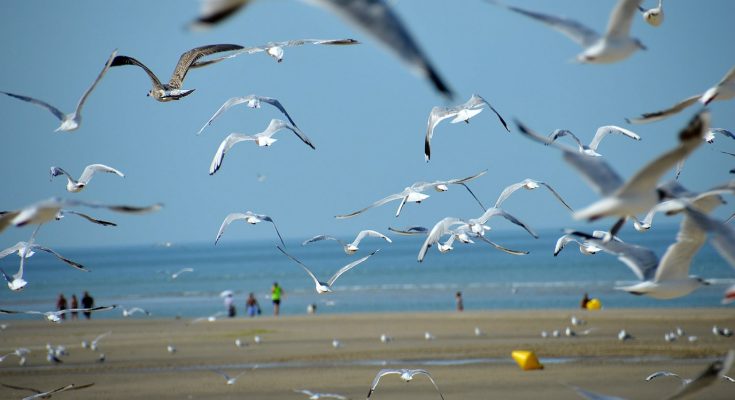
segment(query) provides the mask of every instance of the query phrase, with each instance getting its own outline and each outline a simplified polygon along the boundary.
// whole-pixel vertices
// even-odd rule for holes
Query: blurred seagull
[[[593,255],[603,250],[589,241],[585,240],[581,241],[571,234],[565,234],[558,238],[555,246],[554,253],[555,258],[559,254],[568,243],[573,242],[577,243],[579,246],[579,251],[584,255]],[[604,240],[609,234],[609,232],[596,230],[592,234],[593,238]],[[613,237],[614,240],[621,241],[617,237]]]
[[[25,314],[40,315],[44,317],[47,321],[57,323],[61,323],[61,315],[65,313],[74,312],[83,312],[104,311],[113,309],[117,307],[117,305],[110,306],[102,306],[90,308],[82,308],[68,309],[56,311],[49,311],[45,312],[35,311],[19,311],[0,309],[0,314]]]
[[[609,125],[611,126],[605,126],[599,127],[589,145],[584,145],[577,136],[568,130],[558,129],[553,132],[549,135],[549,138],[552,142],[561,137],[568,136],[572,138],[577,144],[580,153],[591,156],[602,156],[596,151],[603,138],[612,133],[616,133],[621,134],[635,140],[640,141],[641,139],[639,135],[629,130],[620,127]]]
[[[714,383],[719,379],[727,379],[725,374],[730,370],[735,360],[735,350],[730,350],[725,357],[724,360],[716,360],[709,365],[695,378],[686,383],[674,393],[665,399],[669,400],[680,399],[688,397],[697,392],[698,392]]]
[[[376,388],[381,378],[386,375],[393,375],[391,374],[399,375],[400,379],[404,380],[405,382],[409,382],[417,375],[426,375],[440,395],[441,399],[444,400],[443,395],[436,384],[433,378],[429,372],[423,369],[381,369],[376,375],[371,385],[371,387],[366,397],[369,398]]]
[[[113,332],[109,331],[104,333],[97,336],[90,344],[90,350],[95,351],[99,350],[98,349],[98,344],[100,340],[108,336]]]
[[[297,124],[292,119],[280,102],[276,98],[265,97],[252,94],[244,97],[233,97],[226,101],[204,125],[199,131],[197,135],[201,134],[205,128],[212,124],[212,122],[222,114],[234,106],[245,103],[250,108],[260,108],[263,102],[271,105],[279,110],[289,121],[292,126],[297,127]]]
[[[433,107],[429,116],[426,136],[425,141],[425,158],[427,162],[430,160],[431,151],[430,142],[432,138],[435,127],[443,120],[449,118],[453,118],[452,123],[464,122],[468,124],[470,119],[481,112],[486,105],[494,112],[506,130],[509,131],[507,124],[500,114],[496,111],[492,105],[479,95],[473,94],[467,102],[453,107]]]
[[[277,140],[271,137],[280,130],[287,129],[291,131],[306,144],[313,149],[316,149],[308,137],[298,128],[281,120],[272,119],[266,130],[254,135],[247,135],[239,133],[232,133],[225,138],[221,143],[213,159],[209,169],[209,174],[212,175],[218,171],[222,164],[225,153],[231,149],[236,144],[243,141],[254,141],[259,147],[270,146]]]
[[[612,63],[626,59],[634,52],[639,49],[646,50],[645,46],[638,40],[629,36],[633,18],[638,9],[641,0],[619,0],[610,15],[606,32],[602,35],[578,22],[573,20],[540,13],[504,4],[494,0],[486,0],[492,3],[541,22],[560,32],[584,48],[583,52],[576,56],[576,60],[581,63]]]
[[[398,217],[404,205],[409,202],[414,202],[419,203],[430,196],[422,192],[433,187],[438,192],[443,192],[448,190],[448,185],[453,184],[458,184],[464,186],[479,203],[479,201],[472,191],[466,185],[466,183],[485,174],[486,170],[469,177],[449,180],[445,181],[425,182],[417,182],[405,188],[402,192],[390,195],[381,199],[366,207],[357,211],[347,214],[334,216],[338,219],[343,219],[353,217],[369,209],[374,208],[395,200],[401,200],[396,213],[396,217]]]
[[[193,272],[194,270],[193,268],[187,267],[188,268],[183,268],[176,272],[171,275],[171,279],[174,280],[178,278],[181,274],[188,272]]]
[[[168,84],[163,84],[153,72],[146,66],[135,58],[123,55],[114,57],[111,64],[112,67],[128,65],[132,65],[137,66],[143,69],[149,77],[152,83],[152,88],[147,95],[160,102],[165,102],[174,100],[178,100],[192,93],[195,89],[181,89],[184,80],[189,69],[193,67],[195,62],[202,57],[217,53],[242,49],[242,46],[231,44],[216,44],[198,47],[190,50],[182,54],[175,68],[170,80]]]
[[[17,357],[22,360],[32,351],[28,348],[24,348],[20,347],[22,348],[17,348],[11,352],[0,356],[0,362],[3,362],[5,358],[12,355]]]
[[[231,376],[224,372],[220,370],[212,370],[212,373],[213,372],[220,375],[221,376],[226,380],[226,384],[229,385],[234,385],[239,377],[245,374],[248,371],[243,371],[239,373],[239,374],[235,376]]]
[[[307,273],[311,277],[315,284],[316,292],[319,294],[328,293],[332,292],[332,285],[341,275],[365,261],[380,250],[374,251],[368,255],[346,265],[339,270],[325,282],[319,281],[316,277],[303,263],[287,253],[278,245],[278,249],[285,255],[300,265]]]
[[[146,316],[150,316],[153,314],[152,313],[144,309],[137,307],[133,307],[128,309],[124,308],[122,309],[122,313],[123,317],[129,317],[135,314],[136,313],[142,313],[146,315]]]
[[[50,169],[50,175],[51,179],[62,174],[66,176],[68,182],[66,186],[67,191],[76,193],[82,191],[93,177],[96,172],[113,173],[121,177],[126,177],[123,173],[116,169],[102,164],[91,164],[86,167],[77,181],[68,173],[60,167],[52,166]]]
[[[251,2],[253,0],[200,0],[200,10],[199,17],[190,23],[189,22],[188,28],[192,30],[204,30],[208,29],[232,16],[232,15]]]
[[[52,397],[52,395],[61,392],[71,390],[77,390],[86,388],[90,387],[94,385],[94,383],[87,384],[78,386],[74,384],[71,384],[51,390],[52,391],[43,392],[39,390],[34,388],[15,386],[0,383],[3,386],[11,389],[29,391],[37,394],[31,396],[25,397],[21,400],[43,399],[47,399]]]
[[[267,221],[272,223],[277,234],[282,244],[285,248],[285,244],[272,218],[266,215],[262,214],[256,214],[249,211],[243,213],[229,213],[222,223],[219,230],[215,242],[215,246],[226,229],[232,221],[243,220],[249,224],[254,225],[258,223],[263,221]]]
[[[646,123],[660,120],[678,113],[684,109],[698,102],[707,105],[712,101],[717,100],[727,100],[735,97],[735,67],[733,67],[716,85],[708,89],[702,94],[697,94],[681,101],[668,109],[649,113],[643,113],[639,118],[626,119],[627,123],[637,124]]]
[[[117,226],[117,224],[113,222],[102,220],[96,219],[86,214],[72,210],[68,210],[60,209],[55,219],[59,220],[63,219],[66,214],[76,215],[90,222],[101,225],[106,226]]]
[[[684,378],[677,374],[669,371],[658,371],[651,374],[645,378],[645,381],[650,381],[657,378],[662,377],[673,377],[678,378],[681,382],[682,385],[687,385],[693,380]]]
[[[84,93],[77,104],[76,109],[72,113],[66,114],[55,107],[43,101],[33,98],[21,95],[0,91],[0,93],[40,106],[47,109],[62,122],[60,125],[55,131],[72,131],[78,129],[81,123],[81,112],[85,102],[91,93],[110,67],[113,60],[117,54],[117,50],[114,50],[102,70],[92,84]]]
[[[522,188],[528,190],[532,190],[544,186],[568,209],[573,212],[573,210],[555,190],[551,186],[544,182],[528,178],[520,182],[507,186],[500,194],[493,208],[499,208],[502,203],[516,191]]]
[[[664,19],[663,0],[658,0],[658,6],[650,9],[646,9],[640,6],[638,6],[639,11],[641,12],[644,19],[648,24],[652,26],[657,27],[661,25]]]
[[[297,393],[301,393],[309,396],[309,400],[318,400],[326,398],[333,398],[341,400],[347,400],[348,398],[342,395],[329,393],[315,393],[305,389],[294,389],[293,391]]]
[[[375,237],[384,239],[387,243],[392,243],[392,240],[386,236],[376,231],[372,230],[361,230],[358,234],[352,243],[346,243],[339,239],[331,236],[325,235],[318,235],[311,238],[303,242],[301,246],[311,243],[323,240],[332,240],[336,241],[343,246],[344,252],[349,255],[354,254],[359,249],[359,245],[362,240],[366,237]]]
[[[704,135],[703,139],[710,144],[714,142],[715,138],[715,134],[718,134],[722,136],[729,137],[732,139],[735,139],[735,134],[725,129],[719,128],[712,128]],[[682,171],[686,160],[680,160],[676,166],[675,179],[679,179],[678,178]]]
[[[214,63],[243,54],[252,54],[261,52],[265,52],[269,56],[275,59],[278,63],[282,62],[284,55],[284,48],[298,46],[306,44],[323,45],[354,45],[360,42],[354,39],[346,38],[344,39],[303,39],[275,42],[269,42],[263,45],[251,47],[245,47],[239,50],[235,51],[228,55],[208,60],[194,63],[192,67],[199,67]]]
[[[0,267],[0,271],[7,282],[9,288],[14,291],[22,290],[27,284],[28,282],[23,279],[25,259],[36,253],[33,251],[43,251],[49,253],[70,266],[79,270],[89,272],[84,266],[64,257],[50,249],[34,243],[25,242],[19,242],[15,245],[0,252],[0,260],[10,254],[17,252],[21,258],[18,272],[11,277],[6,274]]]

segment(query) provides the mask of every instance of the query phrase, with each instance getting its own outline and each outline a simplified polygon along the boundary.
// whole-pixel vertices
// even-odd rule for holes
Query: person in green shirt
[[[271,289],[271,298],[273,303],[274,311],[274,316],[279,316],[279,311],[281,299],[284,293],[283,289],[279,286],[278,282],[274,282],[274,283]]]

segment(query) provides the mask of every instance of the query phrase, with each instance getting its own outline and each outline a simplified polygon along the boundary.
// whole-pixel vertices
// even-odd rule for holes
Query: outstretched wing
[[[104,67],[90,87],[85,91],[80,99],[77,104],[75,112],[78,116],[80,114],[83,106],[89,96],[99,82],[109,69],[113,61],[117,54],[117,50],[114,50],[106,62]]]
[[[417,370],[412,370],[412,374],[414,375],[419,374],[427,376],[437,391],[440,395],[441,399],[444,400],[443,394],[441,392],[430,373],[428,371],[421,369],[415,369]]]
[[[198,47],[190,50],[182,54],[175,68],[168,85],[172,88],[176,89],[180,89],[187,73],[193,63],[201,57],[221,52],[243,49],[243,46],[232,44],[215,44]]]
[[[369,391],[367,395],[368,399],[379,383],[380,380],[383,376],[393,374],[401,375],[403,371],[396,369],[381,369],[376,375],[372,383]]]
[[[225,230],[229,225],[231,223],[236,220],[248,218],[248,215],[241,213],[229,213],[223,221],[220,227],[216,237],[215,244],[216,245],[218,241],[223,234]]]
[[[26,96],[20,95],[2,91],[0,93],[6,94],[8,96],[16,98],[42,107],[48,110],[61,121],[65,118],[65,114],[57,108],[45,102],[38,99],[33,98]]]
[[[286,252],[284,249],[279,246],[276,247],[285,255],[300,265],[312,279],[315,283],[316,285],[320,285],[319,281],[314,274],[310,271],[308,267],[300,261]]]
[[[152,81],[154,88],[161,88],[162,84],[156,75],[146,66],[142,63],[136,59],[128,56],[121,55],[115,57],[110,65],[113,67],[127,65],[134,65],[139,67],[143,69]]]
[[[343,244],[343,242],[339,239],[331,236],[325,235],[318,235],[313,237],[302,242],[302,246],[319,241],[326,240],[332,240],[336,241],[341,244]]]
[[[596,151],[599,144],[604,137],[609,134],[614,133],[621,134],[635,140],[641,140],[640,136],[633,132],[624,128],[616,126],[608,125],[610,126],[602,126],[598,128],[592,140],[589,145],[589,148]]]
[[[685,99],[669,108],[664,110],[641,114],[638,118],[626,119],[627,122],[633,124],[642,124],[657,121],[678,113],[684,109],[697,102],[702,95],[703,94],[698,94]]]
[[[123,173],[116,169],[102,164],[92,164],[85,167],[78,181],[79,183],[84,185],[88,184],[91,179],[96,172],[112,173],[122,177],[126,176]]]
[[[82,265],[62,256],[54,251],[48,248],[44,247],[40,245],[35,245],[31,245],[34,250],[40,250],[50,254],[74,268],[78,269],[82,271],[89,272],[89,270]]]
[[[331,287],[332,284],[344,273],[355,267],[365,261],[380,250],[376,250],[368,255],[350,263],[346,265],[339,270],[327,281],[327,285]]]
[[[352,217],[357,215],[371,208],[377,207],[392,201],[404,198],[405,196],[402,192],[397,194],[393,194],[385,197],[364,208],[348,214],[340,215],[335,216],[335,218],[340,219],[344,219]]]

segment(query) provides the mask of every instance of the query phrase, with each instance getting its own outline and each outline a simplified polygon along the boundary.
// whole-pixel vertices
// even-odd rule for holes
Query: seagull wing
[[[383,376],[393,374],[401,375],[403,371],[396,369],[381,369],[376,375],[372,383],[369,391],[367,395],[368,399],[379,383],[380,380]]]
[[[626,119],[627,123],[640,124],[657,121],[666,118],[679,112],[697,102],[702,95],[703,94],[698,94],[685,99],[669,108],[664,110],[641,114],[639,118]]]
[[[575,238],[568,234],[565,234],[557,239],[557,240],[554,251],[554,256],[557,256],[569,242],[574,242],[582,246],[582,243]]]
[[[3,383],[0,383],[0,387],[1,386],[12,389],[30,391],[36,393],[42,393],[40,390],[33,388],[18,386],[11,385]]]
[[[175,68],[168,85],[172,88],[176,89],[180,89],[182,85],[186,75],[192,64],[200,58],[209,55],[221,52],[243,49],[243,46],[231,44],[215,44],[198,47],[190,50],[182,54]]]
[[[235,97],[228,99],[202,127],[197,134],[198,135],[217,118],[231,107],[253,100],[257,96],[253,95],[241,97]]]
[[[407,227],[402,229],[389,227],[387,229],[398,234],[405,235],[419,235],[426,234],[430,231],[426,228],[421,226],[413,226],[411,227]]]
[[[92,164],[85,167],[78,181],[81,185],[82,184],[86,185],[91,179],[96,172],[113,173],[121,177],[125,176],[123,173],[116,169],[102,164]]]
[[[519,189],[525,186],[526,180],[520,182],[512,184],[506,187],[501,193],[495,203],[495,208],[499,207],[510,195]]]
[[[612,240],[608,241],[597,239],[590,235],[575,231],[571,231],[570,234],[583,237],[591,244],[610,254],[617,256],[620,261],[627,265],[640,280],[650,280],[654,278],[659,261],[654,252],[647,248],[632,244]]]
[[[117,66],[130,65],[134,65],[139,67],[144,70],[151,80],[152,84],[154,88],[162,88],[162,84],[156,75],[146,66],[143,63],[132,57],[121,55],[115,57],[110,65],[113,67]]]
[[[248,4],[252,0],[201,0],[201,2],[199,17],[189,23],[188,28],[192,30],[200,30],[210,28],[235,14],[235,13]]]
[[[84,93],[78,102],[76,108],[75,112],[78,116],[81,112],[83,106],[89,96],[99,82],[109,69],[113,61],[117,54],[117,50],[114,50],[106,62],[104,67],[95,80],[91,85]]]
[[[443,394],[442,394],[434,380],[430,373],[428,371],[421,369],[415,369],[417,370],[412,370],[410,374],[415,375],[419,374],[427,376],[428,378],[434,386],[439,393],[442,400],[444,400]]]
[[[650,381],[653,379],[660,377],[674,377],[678,378],[683,381],[684,379],[680,376],[679,375],[672,372],[666,371],[658,371],[651,374],[645,378],[646,381]]]
[[[432,108],[429,117],[427,125],[427,130],[425,140],[425,158],[427,162],[430,160],[431,152],[431,144],[430,144],[436,125],[443,120],[456,116],[458,112],[458,107],[452,107],[450,108],[437,106]]]
[[[109,306],[101,306],[90,308],[80,308],[68,309],[60,311],[59,313],[78,312],[86,312],[101,311],[105,311],[114,309],[118,307],[117,305],[113,305]]]
[[[605,36],[609,38],[625,38],[629,37],[631,27],[633,18],[637,12],[641,0],[619,0],[610,15]]]
[[[704,213],[689,206],[687,206],[685,210],[687,216],[700,228],[710,234],[710,241],[715,248],[726,261],[735,269],[735,230],[730,226],[720,221],[710,217]]]
[[[50,254],[74,268],[78,269],[82,271],[89,272],[89,270],[82,265],[62,256],[54,251],[50,249],[40,245],[35,244],[31,246],[35,250],[40,250]]]
[[[667,398],[667,400],[686,398],[718,381],[721,375],[725,373],[731,367],[735,353],[731,349],[725,359],[726,360],[717,360],[709,365],[694,379],[680,388],[680,389]]]
[[[489,209],[480,217],[476,221],[480,224],[484,224],[491,218],[495,216],[501,216],[512,223],[517,225],[525,229],[529,234],[535,238],[538,238],[538,235],[527,225],[512,215],[499,208],[494,207]]]
[[[108,336],[112,333],[112,331],[108,331],[108,332],[103,333],[97,336],[92,342],[92,343],[96,343],[100,341],[102,339]]]
[[[462,178],[452,179],[447,181],[441,182],[436,182],[431,185],[441,184],[439,183],[452,184],[463,184],[470,181],[482,176],[487,173],[487,170],[483,170],[474,175],[468,177]]]
[[[225,230],[233,221],[242,219],[246,219],[249,215],[242,213],[229,213],[223,221],[219,229],[218,233],[216,237],[215,244],[216,245],[218,241],[223,234]]]
[[[16,98],[42,107],[47,109],[55,116],[60,120],[63,121],[65,117],[65,114],[57,108],[43,101],[33,98],[26,96],[11,93],[2,91],[0,92],[8,96]]]
[[[297,259],[289,254],[282,248],[278,245],[277,247],[281,252],[292,260],[299,264],[313,280],[317,286],[320,285],[320,282],[316,277],[309,269],[307,266]]]
[[[282,237],[273,219],[270,217],[266,215],[262,214],[255,214],[255,216],[259,219],[272,223],[281,243],[284,247],[285,248],[286,246]]]
[[[556,190],[555,190],[548,184],[544,182],[537,181],[537,183],[547,188],[565,207],[571,211],[574,211],[559,194]]]
[[[355,239],[352,243],[353,245],[358,246],[362,239],[366,237],[366,236],[373,237],[381,238],[388,242],[388,243],[392,243],[392,240],[386,236],[376,231],[372,230],[361,230],[363,231],[359,232]]]
[[[335,216],[335,218],[340,219],[344,219],[352,217],[362,213],[371,208],[377,207],[392,201],[400,199],[404,199],[407,195],[403,192],[395,194],[392,194],[383,198],[364,208],[348,214],[340,215]]]
[[[243,141],[254,141],[256,137],[237,133],[232,133],[226,137],[220,144],[217,151],[214,156],[209,169],[209,174],[212,175],[218,171],[221,167],[225,154],[236,144]]]
[[[450,228],[455,225],[465,224],[465,221],[452,217],[447,217],[436,223],[429,233],[418,254],[417,258],[419,262],[422,262],[428,249],[440,240],[442,236],[450,232]]]
[[[257,96],[257,99],[262,102],[265,102],[272,105],[284,114],[292,126],[297,127],[297,125],[282,105],[279,100],[273,98]]]
[[[76,215],[85,219],[90,222],[101,225],[106,226],[117,226],[117,224],[115,223],[103,220],[96,219],[86,214],[72,210],[62,210],[62,214],[67,214],[67,213],[71,214]]]
[[[476,238],[481,240],[489,244],[495,248],[501,251],[514,255],[525,255],[530,253],[527,251],[514,250],[506,248],[488,239],[481,235],[478,235]]]
[[[476,107],[483,104],[488,106],[495,114],[499,120],[506,130],[506,131],[510,132],[509,128],[506,122],[503,118],[493,106],[486,100],[482,97],[476,94],[473,94],[470,99],[466,104],[472,108]]]
[[[555,141],[559,138],[564,136],[568,136],[572,138],[577,144],[579,148],[579,149],[583,149],[584,146],[578,137],[570,131],[565,129],[555,129],[548,137],[551,141]]]
[[[336,241],[341,244],[343,244],[343,242],[339,239],[331,236],[325,235],[318,235],[313,237],[302,242],[302,246],[315,242],[323,240],[332,240]]]
[[[273,119],[268,126],[265,131],[260,134],[271,136],[277,132],[283,129],[287,129],[291,131],[301,140],[306,144],[313,149],[316,149],[309,138],[298,128],[286,122],[281,120]]]
[[[0,259],[1,259],[9,255],[17,252],[24,248],[29,244],[25,242],[18,242],[18,243],[1,251],[0,252]]]
[[[637,140],[641,140],[640,136],[633,132],[629,130],[616,126],[609,125],[611,126],[603,126],[598,128],[592,140],[589,145],[589,148],[596,151],[599,144],[603,138],[607,135],[611,133],[616,133],[624,135],[632,139]]]
[[[312,396],[315,394],[309,390],[303,389],[293,389],[294,392],[299,393],[300,393],[304,394],[308,396]]]
[[[380,250],[376,250],[368,255],[350,263],[346,265],[339,270],[333,275],[329,279],[326,284],[331,287],[334,282],[343,274],[353,268],[365,261]]]

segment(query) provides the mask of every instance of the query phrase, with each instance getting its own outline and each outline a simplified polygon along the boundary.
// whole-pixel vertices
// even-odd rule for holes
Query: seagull
[[[152,313],[144,309],[138,307],[134,307],[129,309],[122,308],[122,313],[123,317],[129,317],[135,314],[136,313],[142,313],[146,315],[146,316],[150,316],[153,314]]]
[[[698,102],[707,105],[712,101],[717,100],[727,100],[735,97],[735,67],[733,67],[716,85],[708,89],[702,94],[697,94],[685,99],[671,107],[664,110],[643,114],[637,118],[626,119],[627,123],[639,124],[657,121],[678,113],[684,109]]]
[[[224,231],[231,222],[238,220],[243,220],[249,224],[254,225],[258,223],[263,221],[267,221],[272,223],[280,240],[282,245],[285,247],[285,244],[272,218],[266,215],[262,214],[256,214],[250,211],[243,213],[229,213],[222,223],[219,230],[215,242],[215,246],[222,235],[223,235]]]
[[[531,131],[521,123],[516,121],[520,131],[525,135],[532,139],[543,143],[552,144],[563,152],[563,158],[582,174],[585,179],[603,198],[580,210],[575,211],[573,215],[575,219],[586,219],[591,221],[608,216],[617,216],[621,218],[611,231],[611,235],[615,235],[627,217],[648,211],[662,199],[662,194],[655,186],[659,179],[680,160],[684,159],[696,149],[701,143],[700,139],[709,126],[709,113],[701,110],[680,133],[678,146],[654,159],[642,168],[626,182],[606,163],[599,157],[590,157],[556,143]]]
[[[230,17],[240,9],[250,3],[253,0],[200,0],[200,16],[187,25],[188,29],[193,30],[205,30],[210,28],[224,20]]]
[[[422,192],[433,187],[437,192],[443,192],[448,190],[448,185],[453,184],[458,184],[464,186],[477,201],[477,198],[466,185],[466,183],[483,175],[488,171],[484,170],[472,176],[464,178],[454,179],[443,181],[435,181],[430,183],[426,182],[417,182],[407,187],[401,192],[387,196],[360,210],[347,214],[334,216],[338,219],[344,219],[353,217],[369,209],[374,208],[395,200],[401,200],[398,208],[396,212],[396,217],[398,217],[404,205],[409,202],[414,202],[419,203],[430,196]]]
[[[691,396],[693,394],[711,385],[719,379],[728,379],[724,377],[732,366],[735,359],[735,350],[730,350],[725,357],[724,360],[717,360],[709,365],[695,378],[681,387],[674,393],[667,398],[667,400],[679,399]]]
[[[121,177],[125,176],[123,173],[116,169],[102,164],[91,164],[84,169],[79,179],[75,180],[72,176],[60,167],[52,166],[50,169],[50,176],[51,178],[64,174],[67,179],[67,183],[66,187],[67,191],[76,193],[83,190],[92,178],[95,173],[98,172],[113,173]]]
[[[622,329],[618,334],[618,338],[620,341],[624,341],[634,339],[634,337],[628,333],[625,329]]]
[[[245,103],[250,108],[260,108],[262,103],[267,103],[278,109],[288,119],[289,123],[295,127],[297,127],[297,125],[282,105],[278,99],[260,96],[253,94],[242,97],[233,97],[226,101],[204,125],[199,131],[197,135],[201,134],[205,128],[212,124],[212,122],[222,114],[234,106]]]
[[[391,336],[390,336],[386,334],[382,334],[381,333],[380,338],[381,343],[388,343],[394,340],[393,339]]]
[[[195,68],[218,62],[228,58],[232,58],[244,54],[252,54],[262,52],[273,58],[279,63],[283,62],[284,52],[284,48],[299,46],[306,44],[323,45],[353,45],[361,43],[354,39],[348,38],[343,39],[303,39],[275,42],[269,42],[263,45],[251,47],[244,47],[230,54],[221,57],[195,63],[191,66]]]
[[[490,218],[497,216],[501,216],[510,222],[519,226],[526,230],[529,234],[535,238],[539,236],[527,225],[512,215],[499,208],[493,207],[484,212],[480,217],[467,220],[467,224],[470,232],[480,236],[484,236],[485,232],[491,229],[489,226],[485,225]]]
[[[16,356],[20,359],[23,360],[31,351],[30,349],[20,347],[22,348],[17,348],[13,351],[4,355],[0,356],[0,362],[3,362],[5,358],[12,355]]]
[[[337,339],[333,339],[332,342],[332,347],[335,348],[341,348],[343,346],[341,342]]]
[[[658,6],[650,9],[646,9],[640,6],[638,8],[642,15],[644,19],[648,24],[652,26],[657,27],[661,25],[664,19],[663,0],[658,0]]]
[[[468,244],[476,243],[472,239],[477,239],[486,243],[497,249],[513,255],[524,255],[530,253],[527,251],[513,250],[504,247],[488,239],[484,235],[484,230],[482,234],[472,231],[469,225],[462,225],[457,228],[451,229],[447,232],[451,235],[448,240],[443,243],[438,243],[437,248],[441,254],[453,250],[452,246],[455,240],[458,240],[463,243]],[[486,227],[485,228],[490,229],[490,227]]]
[[[16,311],[12,310],[0,309],[0,314],[23,314],[42,315],[46,320],[50,322],[59,323],[62,321],[60,316],[65,313],[74,312],[83,312],[104,311],[113,309],[118,307],[116,304],[111,306],[102,306],[90,308],[78,308],[55,311],[39,312],[41,311]]]
[[[714,325],[712,329],[712,333],[716,336],[730,337],[733,336],[733,331],[729,328],[721,328],[716,325]]]
[[[505,121],[492,105],[479,95],[473,94],[467,102],[453,107],[441,107],[437,106],[432,108],[429,116],[425,141],[425,159],[427,163],[430,159],[431,151],[430,142],[432,138],[435,127],[443,120],[449,118],[453,118],[451,123],[465,122],[469,125],[469,119],[480,113],[486,105],[494,112],[506,130],[509,132],[509,129]]]
[[[97,351],[98,349],[98,344],[100,340],[108,336],[113,332],[109,331],[104,333],[97,336],[91,343],[89,348],[93,351]]]
[[[572,133],[571,131],[562,129],[557,129],[549,135],[549,138],[552,142],[561,137],[568,136],[572,138],[577,144],[580,153],[591,156],[602,156],[596,151],[603,138],[612,133],[617,133],[638,141],[641,140],[640,136],[629,130],[616,126],[609,125],[611,126],[605,126],[599,127],[589,145],[584,145],[577,136]]]
[[[181,89],[184,80],[188,71],[199,58],[217,53],[242,49],[242,46],[231,44],[216,44],[198,47],[190,50],[182,54],[175,68],[170,80],[168,84],[163,84],[151,70],[135,58],[123,55],[114,57],[111,64],[112,67],[128,65],[138,66],[144,70],[151,80],[152,84],[152,88],[147,95],[160,102],[165,102],[174,100],[178,100],[192,93],[195,89]]]
[[[712,128],[705,134],[706,135],[702,138],[709,143],[713,143],[715,139],[715,134],[722,135],[720,136],[728,137],[735,140],[735,134],[734,134],[730,131],[726,129],[720,128]]]
[[[661,377],[673,377],[678,378],[681,382],[682,385],[686,385],[690,383],[693,379],[689,379],[683,378],[679,375],[675,373],[668,371],[658,371],[651,374],[645,378],[645,381],[650,381],[656,378]]]
[[[262,342],[262,338],[260,336],[256,335],[253,339],[255,344],[260,344]]]
[[[576,61],[582,63],[612,63],[626,59],[637,50],[646,50],[645,46],[638,40],[629,36],[633,18],[638,9],[641,0],[619,0],[610,15],[606,32],[602,35],[574,20],[540,13],[511,6],[492,0],[487,0],[492,3],[541,22],[560,32],[584,48],[583,52],[576,56]]]
[[[188,272],[193,272],[194,270],[193,268],[187,267],[188,268],[183,268],[176,272],[171,275],[171,279],[174,280],[178,278],[181,274]]]
[[[246,373],[248,371],[243,371],[241,372],[237,375],[233,377],[230,376],[226,373],[220,370],[213,370],[211,371],[222,376],[226,380],[226,384],[229,385],[234,385],[239,377]]]
[[[522,188],[524,189],[531,190],[544,186],[568,209],[573,212],[573,210],[555,190],[548,184],[544,182],[528,178],[520,182],[507,186],[500,194],[494,206],[495,208],[499,208],[502,203],[516,191]]]
[[[335,398],[341,400],[347,400],[348,398],[342,395],[329,393],[315,393],[305,389],[294,389],[293,391],[297,393],[301,393],[309,396],[309,400],[317,400],[327,398]]]
[[[236,347],[240,348],[247,347],[248,344],[244,341],[239,338],[237,338],[234,343],[235,343]]]
[[[171,344],[168,344],[167,347],[167,352],[171,354],[173,354],[177,352],[177,350],[175,346]]]
[[[116,212],[140,214],[159,210],[163,204],[157,204],[145,207],[139,207],[123,205],[107,205],[96,203],[85,202],[77,200],[67,200],[55,197],[32,204],[21,209],[6,212],[0,216],[0,233],[6,229],[9,225],[20,227],[30,224],[43,224],[47,222],[56,220],[60,211],[69,212],[66,208],[70,207],[83,206],[94,208],[106,208]]]
[[[399,375],[400,378],[406,382],[410,382],[414,377],[416,375],[423,375],[427,376],[436,389],[442,399],[444,400],[443,395],[436,384],[433,378],[429,372],[423,369],[381,369],[377,374],[374,379],[372,383],[371,387],[367,395],[368,399],[374,391],[377,386],[379,382],[381,377],[394,374]]]
[[[324,282],[318,280],[316,277],[303,263],[287,253],[279,246],[276,247],[285,255],[300,265],[313,280],[315,284],[315,289],[318,294],[329,293],[333,292],[332,287],[333,283],[344,273],[355,267],[365,261],[380,250],[374,251],[368,255],[346,265],[331,276],[328,281]]]
[[[37,244],[31,238],[30,242],[19,242],[15,245],[0,252],[0,259],[17,252],[21,259],[19,268],[17,273],[11,276],[7,275],[0,267],[0,273],[2,273],[3,277],[7,282],[9,288],[14,291],[22,290],[26,286],[28,282],[23,279],[25,260],[37,251],[43,251],[53,255],[60,260],[72,267],[85,272],[90,272],[84,266],[64,257],[52,250]]]
[[[21,399],[23,400],[42,399],[46,399],[51,398],[53,394],[69,390],[77,390],[86,388],[90,387],[94,385],[94,383],[87,384],[78,386],[74,384],[71,384],[54,389],[50,391],[44,392],[34,388],[15,386],[0,383],[3,386],[12,389],[29,391],[37,394],[30,396]]]
[[[336,241],[342,245],[343,249],[346,254],[351,255],[359,250],[359,245],[362,240],[366,237],[375,237],[384,239],[387,243],[392,243],[392,240],[386,236],[376,231],[372,230],[361,230],[358,234],[352,243],[346,243],[334,237],[326,235],[318,235],[311,238],[303,242],[301,246],[318,241],[325,240],[332,240]]]
[[[113,60],[117,54],[117,50],[112,53],[104,67],[90,87],[84,93],[77,104],[76,108],[72,113],[66,114],[55,107],[43,101],[33,98],[21,95],[0,91],[0,93],[34,104],[47,109],[56,117],[61,121],[60,126],[54,131],[63,131],[68,132],[78,129],[81,123],[81,112],[85,102],[91,93],[110,67]]]
[[[593,255],[603,250],[587,240],[580,241],[573,235],[568,233],[558,238],[556,243],[553,255],[557,256],[569,242],[574,242],[578,244],[580,253],[584,255]],[[596,230],[591,234],[595,238],[604,240],[609,234],[609,232]],[[621,241],[618,237],[613,237],[613,240]]]
[[[209,174],[212,175],[220,169],[225,154],[236,144],[243,141],[254,141],[260,147],[266,146],[267,147],[271,146],[277,140],[271,137],[280,130],[287,129],[291,131],[306,144],[313,149],[316,149],[308,137],[298,128],[281,120],[276,119],[272,119],[266,130],[254,135],[247,135],[239,133],[232,133],[223,140],[215,154],[209,169]]]

